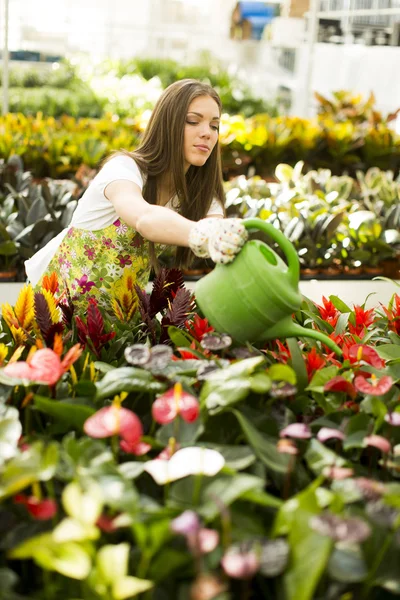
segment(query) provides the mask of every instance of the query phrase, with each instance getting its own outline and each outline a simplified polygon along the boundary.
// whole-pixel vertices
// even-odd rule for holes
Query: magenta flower
[[[366,446],[369,446],[374,447],[378,449],[382,452],[386,454],[390,452],[391,450],[391,446],[389,442],[386,438],[383,437],[378,435],[372,435],[364,438],[364,442]]]
[[[179,415],[181,415],[182,419],[189,423],[196,421],[200,414],[200,410],[198,400],[193,396],[182,390],[182,386],[180,383],[176,383],[174,387],[156,399],[152,407],[152,414],[155,421],[160,424],[166,424],[171,422]]]
[[[120,447],[124,452],[132,454],[136,456],[142,456],[148,453],[152,448],[150,444],[140,441],[136,441],[135,439],[131,440],[122,439],[120,442]]]
[[[283,429],[280,433],[280,437],[289,437],[297,439],[309,439],[311,436],[311,431],[307,424],[301,423],[293,423]]]
[[[345,440],[345,435],[340,430],[332,428],[322,427],[319,431],[317,435],[317,439],[321,442],[323,443],[331,439]]]
[[[84,294],[90,291],[93,286],[96,284],[92,281],[88,281],[88,277],[85,273],[80,279],[75,278],[75,280],[80,288],[81,288],[80,293]]]

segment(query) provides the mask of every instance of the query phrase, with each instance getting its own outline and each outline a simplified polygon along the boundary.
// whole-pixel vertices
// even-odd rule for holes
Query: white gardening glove
[[[211,218],[207,218],[199,221],[193,226],[189,234],[189,246],[195,255],[204,258],[210,257],[216,263],[226,264],[232,261],[248,238],[248,234],[241,219],[233,218],[223,219]]]

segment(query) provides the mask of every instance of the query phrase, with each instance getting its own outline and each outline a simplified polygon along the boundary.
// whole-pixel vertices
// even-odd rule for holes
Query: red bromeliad
[[[28,496],[24,494],[17,494],[14,498],[14,502],[17,504],[21,504],[25,505],[29,513],[37,520],[48,520],[52,518],[57,512],[57,505],[54,500],[49,498],[41,500],[41,499],[35,496]]]
[[[322,296],[323,306],[317,305],[316,306],[322,319],[333,327],[336,327],[337,321],[340,315],[340,313],[331,301]]]
[[[374,314],[374,308],[366,311],[362,306],[355,305],[354,307],[355,325],[349,322],[349,329],[350,333],[358,336],[359,337],[363,336],[370,325],[371,326],[375,321],[377,317]]]
[[[193,337],[199,342],[200,342],[206,333],[214,332],[214,328],[209,324],[206,318],[202,319],[198,314],[195,314],[193,322],[188,321],[190,320],[185,321],[185,326],[189,334]]]
[[[391,330],[400,335],[400,297],[398,294],[394,294],[392,301],[389,308],[382,306],[383,309],[388,319],[388,325]]]

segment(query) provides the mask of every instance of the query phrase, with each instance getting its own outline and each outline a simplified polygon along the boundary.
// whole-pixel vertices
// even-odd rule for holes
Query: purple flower
[[[94,249],[89,247],[88,245],[84,245],[85,250],[84,254],[91,260],[94,260],[95,258],[95,251]]]
[[[80,279],[75,278],[75,280],[80,287],[81,289],[81,294],[84,294],[90,291],[93,286],[96,284],[92,281],[88,281],[88,277],[85,273]]]
[[[127,265],[132,265],[132,261],[130,256],[128,255],[122,256],[124,255],[120,254],[118,255],[118,259],[120,263],[120,267],[124,268]]]
[[[308,439],[311,437],[311,433],[310,429],[307,424],[301,423],[293,423],[283,429],[280,433],[280,437],[291,437],[297,439]]]
[[[333,439],[345,440],[345,435],[340,431],[337,429],[332,428],[322,427],[319,431],[317,435],[317,439],[321,442],[323,443],[328,440]]]

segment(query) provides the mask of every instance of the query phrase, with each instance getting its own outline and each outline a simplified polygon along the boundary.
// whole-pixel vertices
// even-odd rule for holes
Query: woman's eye
[[[197,125],[199,123],[195,122],[187,121],[187,124],[193,125]]]
[[[213,130],[220,132],[219,131],[219,127],[217,126],[211,126]]]

